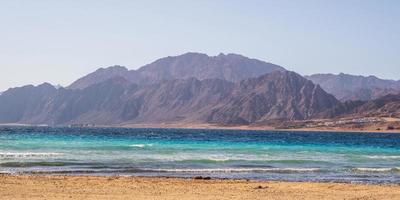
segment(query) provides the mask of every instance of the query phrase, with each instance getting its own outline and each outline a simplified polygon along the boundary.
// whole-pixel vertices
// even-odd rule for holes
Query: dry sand
[[[262,199],[363,199],[367,200],[376,199],[400,199],[400,185],[376,185],[354,184],[295,182],[268,182],[237,180],[203,180],[168,178],[113,177],[58,176],[24,176],[0,175],[0,199],[12,200],[17,199],[86,199],[90,200],[115,199],[138,199],[142,200],[151,199],[163,200],[161,199],[200,199],[204,200],[211,199],[229,200],[236,199],[249,199],[253,200]]]

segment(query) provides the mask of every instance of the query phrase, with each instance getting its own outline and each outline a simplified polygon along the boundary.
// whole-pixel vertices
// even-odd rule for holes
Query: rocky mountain
[[[12,123],[16,122],[29,120],[33,117],[34,113],[42,112],[46,105],[46,103],[50,101],[50,97],[58,91],[51,84],[45,83],[38,86],[29,85],[22,87],[16,88],[12,88],[4,92],[0,97],[0,123]]]
[[[246,80],[237,83],[230,96],[224,99],[219,105],[214,108],[209,116],[208,120],[214,122],[225,124],[240,124],[265,123],[271,120],[300,120],[314,118],[330,117],[321,113],[340,104],[334,97],[323,90],[317,85],[297,74],[293,72],[285,71],[287,72],[275,72],[264,75],[260,77]]]
[[[221,79],[233,82],[235,82],[249,78],[260,76],[260,75],[274,71],[282,71],[285,69],[280,66],[254,59],[252,59],[236,54],[220,54],[217,56],[209,56],[205,54],[197,53],[187,53],[179,56],[172,56],[159,59],[152,63],[144,66],[136,70],[129,70],[124,67],[118,66],[114,66],[107,68],[102,68],[72,83],[68,88],[71,89],[82,89],[96,83],[104,81],[110,78],[118,76],[123,77],[130,82],[142,85],[152,84],[167,80],[180,79],[195,78],[199,80],[210,79]]]
[[[131,82],[122,77],[113,77],[102,82],[95,83],[82,89],[55,88],[49,84],[9,89],[0,96],[0,123],[21,123],[59,125],[76,124],[118,125],[125,124],[183,123],[208,123],[237,125],[242,124],[265,123],[271,120],[289,120],[328,117],[322,112],[337,106],[340,102],[310,81],[293,72],[279,70],[256,78],[247,79],[236,83],[220,79],[206,79],[200,80],[196,78],[176,79],[163,81],[153,84],[139,85]]]
[[[395,117],[399,118],[400,116],[400,94],[395,95],[391,94],[384,96],[377,99],[364,102],[350,110],[347,114],[350,115],[357,116],[361,116],[386,117]]]
[[[325,91],[334,95],[338,99],[342,101],[351,100],[372,100],[384,96],[388,94],[396,94],[400,92],[400,81],[397,81],[380,79],[374,76],[357,76],[345,74],[342,73],[337,75],[331,74],[315,74],[310,76],[306,76],[306,78],[321,86]]]

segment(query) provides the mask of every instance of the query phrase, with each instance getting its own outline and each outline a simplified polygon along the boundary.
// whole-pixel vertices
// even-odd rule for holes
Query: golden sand
[[[381,200],[386,199],[400,199],[400,185],[377,185],[355,184],[329,183],[293,182],[271,182],[236,180],[202,180],[171,178],[152,178],[130,177],[98,177],[76,176],[22,176],[0,175],[0,199],[10,200],[23,199],[46,199],[50,200],[57,199],[86,199],[91,200],[116,199],[139,199],[143,200],[152,199],[161,200],[166,199],[200,199],[204,200],[211,199],[229,200],[236,199],[249,199],[253,200],[262,199],[369,199],[377,199]]]

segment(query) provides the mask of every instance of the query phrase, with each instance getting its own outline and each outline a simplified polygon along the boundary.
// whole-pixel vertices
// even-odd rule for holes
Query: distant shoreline
[[[224,126],[212,124],[124,124],[122,125],[106,125],[84,126],[54,126],[57,127],[68,127],[91,128],[145,128],[164,129],[162,128],[169,129],[209,129],[220,130],[218,129],[225,130],[247,130],[270,131],[288,131],[311,132],[338,132],[351,133],[353,132],[358,133],[362,132],[375,133],[400,133],[400,130],[386,130],[364,129],[360,129],[338,128],[303,128],[281,129],[270,126],[254,126],[248,125],[228,126]],[[9,124],[0,124],[0,126],[10,126],[33,127],[52,127],[52,126],[32,124],[7,123]]]
[[[211,124],[165,124],[160,126],[159,124],[130,124],[132,125],[114,126],[109,126],[109,127],[132,128],[155,128],[190,129],[214,129],[219,130],[217,129],[232,130],[248,130],[271,131],[289,131],[312,132],[355,132],[359,133],[360,132],[383,133],[400,133],[400,130],[378,130],[368,129],[364,130],[354,129],[338,129],[320,128],[322,129],[314,128],[303,128],[283,129],[277,128],[270,126],[219,126]],[[107,125],[103,127],[108,127]]]

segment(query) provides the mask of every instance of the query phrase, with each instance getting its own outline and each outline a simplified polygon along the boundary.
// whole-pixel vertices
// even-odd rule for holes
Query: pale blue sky
[[[206,53],[210,55],[232,52],[278,64],[304,75],[315,73],[346,73],[366,75],[372,74],[383,78],[400,79],[400,1],[377,0],[373,1],[361,0],[302,1],[232,0],[161,0],[157,1],[111,0],[57,0],[0,0],[0,91],[9,87],[40,83],[46,81],[55,84],[67,85],[76,79],[98,68],[118,64],[134,69],[164,56],[181,54],[189,51]]]

